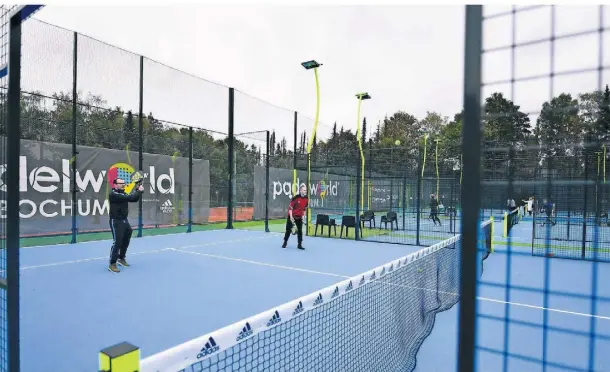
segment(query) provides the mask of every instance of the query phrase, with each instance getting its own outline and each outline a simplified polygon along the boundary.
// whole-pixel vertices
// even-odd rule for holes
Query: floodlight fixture
[[[301,65],[307,70],[319,67],[323,65],[314,60],[309,60],[311,61],[302,62]]]

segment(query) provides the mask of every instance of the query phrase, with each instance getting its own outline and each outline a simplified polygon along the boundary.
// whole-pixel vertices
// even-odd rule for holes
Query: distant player
[[[435,194],[431,194],[430,197],[429,208],[430,206],[430,215],[429,217],[434,223],[435,226],[438,221],[439,226],[441,226],[442,225],[440,220],[438,216],[438,212],[439,204]]]
[[[299,193],[291,199],[288,209],[288,216],[286,224],[286,229],[282,248],[286,248],[288,240],[291,234],[293,226],[297,225],[298,249],[304,250],[302,243],[303,238],[302,236],[303,218],[308,205],[307,189],[304,185],[300,188]]]
[[[557,223],[551,218],[554,216],[555,212],[555,204],[545,198],[543,201],[543,205],[542,208],[543,210],[546,215],[546,220],[541,224],[544,225],[547,223],[549,223],[554,226]]]
[[[117,267],[117,263],[124,267],[130,266],[126,260],[126,254],[133,231],[127,219],[128,215],[128,202],[137,202],[140,198],[144,189],[141,184],[129,194],[125,194],[125,180],[118,178],[113,181],[113,188],[110,192],[109,197],[109,202],[110,206],[109,213],[110,218],[109,222],[113,238],[113,243],[111,249],[109,271],[117,273],[121,271]]]

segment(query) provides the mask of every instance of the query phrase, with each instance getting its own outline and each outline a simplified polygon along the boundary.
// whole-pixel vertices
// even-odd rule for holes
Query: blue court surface
[[[518,372],[559,371],[610,371],[610,285],[610,263],[596,263],[589,261],[536,257],[531,256],[531,232],[531,222],[513,226],[511,244],[495,244],[496,251],[485,261],[483,274],[478,287],[477,371],[514,371]],[[459,304],[449,311],[438,314],[432,334],[426,339],[418,355],[417,371],[434,372],[457,371],[458,326]],[[592,301],[594,290],[591,284],[597,282],[597,301]],[[496,242],[504,240],[498,235],[500,224],[496,223]],[[592,338],[594,343],[594,353],[590,354]],[[546,303],[544,288],[549,289]],[[546,347],[543,333],[546,327]],[[543,369],[544,359],[547,369]]]
[[[146,357],[343,280],[345,276],[353,276],[421,249],[420,247],[320,238],[304,237],[305,252],[296,249],[296,237],[292,237],[287,249],[281,249],[282,234],[235,230],[219,230],[185,234],[169,235],[132,239],[127,258],[131,266],[114,275],[107,270],[111,241],[102,241],[64,245],[25,248],[21,249],[21,320],[22,370],[27,372],[42,371],[97,371],[99,350],[125,340],[142,348],[142,357]]]

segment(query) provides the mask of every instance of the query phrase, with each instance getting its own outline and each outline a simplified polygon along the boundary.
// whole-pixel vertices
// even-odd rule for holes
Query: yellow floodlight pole
[[[357,116],[357,131],[356,135],[357,137],[360,154],[361,160],[361,198],[360,211],[364,213],[364,183],[365,173],[364,175],[365,167],[365,160],[363,152],[361,133],[360,119],[361,105],[362,100],[367,100],[372,98],[368,93],[359,93],[355,95],[358,99]]]
[[[314,60],[309,61],[303,62],[300,64],[307,70],[313,69],[314,71],[316,92],[316,109],[314,121],[313,131],[309,138],[307,150],[307,167],[308,171],[307,178],[307,183],[306,187],[308,194],[307,196],[310,197],[311,193],[310,187],[311,187],[311,150],[316,133],[319,119],[320,99],[320,94],[318,72],[318,68],[323,65]],[[308,204],[307,211],[307,234],[311,225],[311,209]],[[294,173],[294,183],[296,183],[296,170]],[[297,189],[298,192],[298,186]]]
[[[436,172],[437,181],[436,194],[437,199],[439,198],[440,188],[440,179],[439,175],[438,158],[438,144],[440,140],[438,139],[433,140],[436,142],[435,154]]]

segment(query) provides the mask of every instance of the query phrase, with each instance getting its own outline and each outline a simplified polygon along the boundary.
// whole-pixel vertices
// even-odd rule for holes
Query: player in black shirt
[[[129,265],[125,259],[126,254],[133,231],[127,219],[128,215],[128,202],[137,202],[140,198],[144,189],[141,184],[136,188],[130,194],[126,194],[124,189],[125,185],[125,181],[119,178],[113,181],[113,188],[109,195],[109,222],[113,237],[113,244],[111,249],[109,271],[117,273],[121,271],[117,267],[117,263],[122,266],[127,267]]]
[[[439,204],[435,194],[431,194],[430,197],[430,201],[429,205],[430,209],[430,215],[429,217],[434,223],[435,226],[437,221],[438,221],[439,226],[442,225],[440,220],[438,216],[438,208]]]

